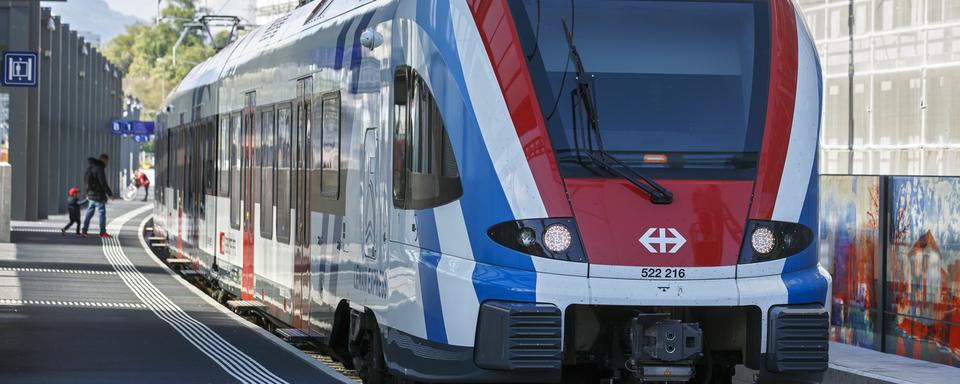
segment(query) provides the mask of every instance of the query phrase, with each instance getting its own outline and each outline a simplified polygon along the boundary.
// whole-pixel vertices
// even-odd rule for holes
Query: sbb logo
[[[660,253],[668,253],[673,254],[677,252],[686,242],[685,238],[674,228],[649,228],[638,241],[650,252],[655,254]],[[672,245],[668,252],[667,245]],[[670,237],[666,236],[669,231]],[[653,246],[658,244],[658,248]]]

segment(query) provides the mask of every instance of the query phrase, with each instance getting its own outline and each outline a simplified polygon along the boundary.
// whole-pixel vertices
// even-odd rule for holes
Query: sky
[[[106,0],[110,8],[120,13],[136,17],[142,20],[149,20],[156,16],[157,10],[157,0]],[[221,13],[230,14],[250,13],[248,8],[255,1],[251,0],[196,0],[197,5],[211,9],[215,12],[222,9]],[[87,0],[67,0],[70,1],[89,1]]]
[[[139,21],[149,22],[155,18],[157,13],[157,0],[67,0],[67,2],[48,2],[43,5],[51,7],[55,15],[60,15],[63,21],[70,24],[72,29],[82,32],[88,32],[98,36],[102,45],[106,44],[109,40],[118,35],[124,33],[126,26]],[[253,19],[253,13],[251,7],[256,0],[195,0],[198,6],[205,7],[221,14],[240,16],[249,20]],[[167,0],[162,0],[165,5]]]

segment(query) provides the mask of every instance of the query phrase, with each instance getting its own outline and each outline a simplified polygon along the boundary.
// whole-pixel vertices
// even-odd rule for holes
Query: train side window
[[[260,170],[261,174],[260,221],[261,237],[268,239],[273,238],[273,225],[274,195],[273,182],[275,169],[274,152],[274,110],[270,107],[260,112],[261,128]]]
[[[417,73],[408,67],[400,67],[395,74],[395,122],[393,140],[394,155],[393,166],[393,198],[395,207],[403,209],[428,209],[446,204],[458,199],[463,194],[457,162],[437,103],[425,82]]]
[[[218,151],[219,191],[218,196],[225,197],[229,196],[230,186],[229,174],[230,170],[230,123],[229,116],[225,115],[220,120],[219,130]]]
[[[231,116],[230,133],[230,141],[229,145],[230,151],[230,170],[229,174],[231,187],[229,191],[230,197],[230,224],[232,229],[240,229],[240,208],[241,204],[240,199],[240,153],[239,148],[241,125],[241,121],[240,114],[236,113]]]
[[[277,222],[276,233],[277,242],[289,243],[290,237],[290,212],[291,206],[290,181],[290,171],[292,160],[292,108],[290,104],[286,104],[278,108],[277,115],[277,132],[275,145],[276,163],[275,198],[277,208],[276,217]]]
[[[340,171],[341,165],[340,158],[341,144],[340,92],[333,92],[322,96],[322,123],[321,170],[321,196],[333,199],[339,199],[340,179]]]

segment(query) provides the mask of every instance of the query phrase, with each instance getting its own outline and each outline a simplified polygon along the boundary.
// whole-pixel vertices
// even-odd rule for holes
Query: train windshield
[[[510,8],[552,142],[565,177],[605,177],[576,159],[576,150],[589,150],[589,142],[575,140],[575,125],[582,135],[587,126],[583,103],[571,94],[577,85],[575,69],[564,30],[564,22],[568,26],[587,75],[592,78],[593,102],[596,106],[599,131],[604,149],[627,165],[655,178],[746,179],[754,177],[762,138],[769,79],[769,6],[760,2],[714,1],[604,1],[584,2],[511,0]]]

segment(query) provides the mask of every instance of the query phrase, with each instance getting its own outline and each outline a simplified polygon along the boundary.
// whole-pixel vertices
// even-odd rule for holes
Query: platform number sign
[[[4,52],[2,65],[3,69],[2,84],[6,86],[13,86],[36,87],[38,79],[38,54],[31,52]]]

